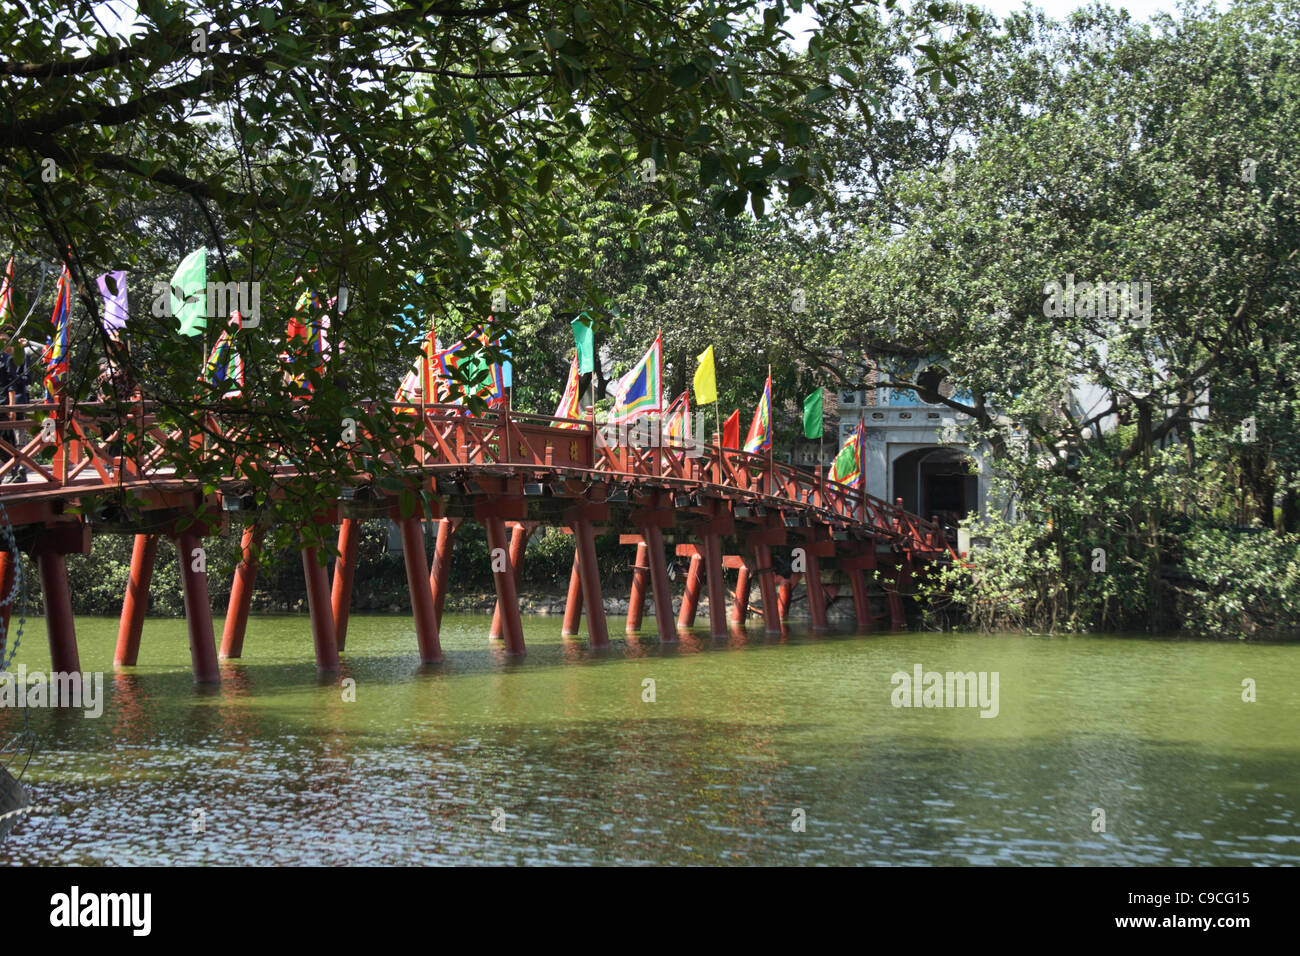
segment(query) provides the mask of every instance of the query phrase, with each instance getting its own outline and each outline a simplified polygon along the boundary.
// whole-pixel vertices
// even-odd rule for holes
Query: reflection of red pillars
[[[194,679],[198,683],[216,683],[220,680],[205,570],[195,570],[195,564],[198,559],[194,552],[202,550],[201,539],[191,531],[177,535],[176,545],[181,573]]]
[[[332,587],[331,604],[337,651],[342,652],[345,647],[360,530],[360,523],[357,519],[345,517],[341,519],[337,544],[339,556],[335,563]]]
[[[440,628],[447,591],[455,539],[461,519],[442,518],[439,522],[433,565],[429,575],[429,584],[432,594],[437,624]]]
[[[4,549],[0,554],[0,659],[2,659],[8,642],[9,625],[14,601],[10,597],[10,593],[13,588],[16,572],[16,562],[21,558],[15,553]]]
[[[51,659],[51,669],[53,673],[69,673],[80,672],[79,657],[66,566],[65,555],[43,551],[38,554],[37,561],[43,592],[47,630]]]
[[[746,624],[750,586],[750,576],[748,567],[742,565],[738,570],[737,581],[731,618],[731,622],[742,627]]]
[[[527,541],[531,531],[522,524],[517,524],[512,528],[509,550],[509,559],[517,594],[521,579],[522,565]],[[495,607],[489,635],[489,640],[500,640],[502,636],[501,606],[499,599]]]
[[[656,623],[661,643],[671,643],[677,641],[672,604],[672,595],[667,570],[662,529],[656,525],[646,526],[642,531],[648,550],[652,595],[656,612]]]
[[[114,660],[115,666],[135,666],[137,662],[143,624],[149,601],[151,580],[156,558],[157,535],[138,534],[134,537],[132,558],[126,592],[124,596]]]
[[[596,554],[594,529],[590,519],[579,519],[574,522],[574,531],[578,542],[579,556],[578,566],[581,577],[581,588],[588,624],[589,644],[594,648],[608,648],[609,641]]]
[[[806,563],[807,572],[805,576],[809,606],[810,623],[813,630],[825,630],[827,625],[826,610],[826,596],[821,579],[819,557],[807,548]]]
[[[703,538],[709,599],[710,636],[714,638],[725,637],[727,633],[726,610],[726,594],[722,554],[722,538],[716,534],[705,534]]]
[[[402,540],[405,566],[418,646],[422,663],[439,663],[442,659],[439,637],[439,625],[434,597],[426,575],[427,563],[422,522],[419,517],[413,516],[398,520]]]
[[[561,633],[564,637],[577,635],[581,617],[582,595],[581,576],[579,566],[578,550],[576,546]]]
[[[260,525],[250,524],[244,528],[241,543],[242,557],[235,570],[223,632],[220,654],[221,658],[239,658],[242,654],[253,590],[257,574],[258,556],[261,546],[264,530]]]
[[[682,628],[689,628],[693,626],[695,621],[699,597],[702,587],[703,566],[704,562],[702,556],[698,553],[691,555],[684,593],[678,617],[678,626]]]
[[[799,573],[792,573],[789,577],[784,579],[780,584],[778,592],[778,610],[779,616],[782,621],[786,620],[794,590],[803,574]]]
[[[339,669],[339,664],[327,569],[318,562],[318,549],[314,545],[301,548],[301,554],[317,667],[320,672],[332,672]]]
[[[755,572],[758,576],[763,608],[764,627],[767,634],[778,636],[781,632],[778,604],[777,590],[770,546],[762,542],[756,542],[753,547],[756,564]]]
[[[525,655],[524,641],[514,574],[508,560],[507,541],[503,519],[496,515],[484,515],[481,519],[487,533],[489,552],[497,594],[497,606],[502,616],[502,629],[508,655]],[[501,557],[506,557],[505,567],[501,566]]]
[[[639,632],[642,622],[647,579],[649,575],[648,550],[647,544],[643,541],[637,544],[627,617],[626,628],[628,633]]]
[[[863,570],[858,567],[850,567],[847,572],[852,590],[857,629],[861,633],[869,632],[872,628],[873,622],[871,616],[869,594]]]

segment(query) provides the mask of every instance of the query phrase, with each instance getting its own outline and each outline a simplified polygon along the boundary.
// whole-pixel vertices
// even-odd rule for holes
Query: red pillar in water
[[[679,611],[678,620],[678,627],[687,629],[694,626],[699,598],[703,584],[702,580],[704,559],[698,552],[691,556],[688,570],[684,594]]]
[[[762,541],[757,541],[752,544],[756,566],[755,572],[759,579],[760,592],[763,603],[763,613],[765,632],[770,635],[780,635],[781,629],[778,606],[778,598],[770,546]]]
[[[52,672],[56,674],[80,672],[79,657],[66,568],[66,560],[63,554],[42,551],[37,554],[37,564],[42,584],[47,632],[50,650]]]
[[[778,608],[779,616],[782,621],[786,620],[794,589],[803,575],[793,571],[790,576],[782,581],[779,587],[778,598]]]
[[[577,634],[580,622],[582,605],[582,597],[581,574],[579,568],[578,549],[576,545],[561,634],[565,636],[573,636]]]
[[[5,649],[8,643],[9,627],[13,602],[9,594],[13,588],[16,574],[16,563],[20,559],[17,553],[6,550],[0,550],[0,659],[4,656]]]
[[[514,573],[509,561],[504,522],[499,515],[488,514],[481,517],[487,536],[497,596],[497,606],[502,616],[502,628],[508,654],[521,656],[526,653],[520,616]],[[500,559],[503,555],[506,559],[502,569]]]
[[[198,683],[218,683],[220,679],[205,570],[196,570],[194,565],[198,559],[194,553],[202,549],[201,539],[192,532],[184,532],[177,536],[176,545],[182,580],[194,679]]]
[[[149,601],[151,579],[155,564],[157,547],[157,535],[138,534],[134,536],[133,550],[127,587],[124,597],[114,658],[114,666],[133,666],[137,664],[143,624]]]
[[[438,523],[438,527],[433,564],[429,574],[429,584],[434,604],[435,621],[440,629],[448,584],[455,541],[461,518],[442,518]]]
[[[335,630],[327,570],[318,560],[318,548],[313,545],[301,548],[301,556],[317,667],[319,671],[328,673],[339,669]]]
[[[643,539],[637,546],[633,570],[633,575],[627,616],[626,629],[628,633],[635,633],[640,631],[643,615],[646,585],[649,574],[648,547]]]
[[[816,631],[824,631],[827,625],[826,610],[826,598],[821,579],[819,557],[808,547],[806,557],[806,565],[807,571],[805,577],[809,607],[811,628]]]
[[[241,541],[242,556],[234,574],[223,631],[220,653],[221,658],[241,658],[251,603],[252,594],[257,575],[258,557],[265,529],[259,525],[251,523],[244,528]]]
[[[332,585],[331,604],[337,652],[342,652],[345,647],[360,530],[360,521],[354,518],[344,517],[340,523],[337,545],[339,556],[335,563]]]
[[[518,522],[512,529],[509,548],[509,560],[513,575],[516,594],[521,580],[522,566],[527,542],[532,529]],[[500,599],[494,607],[494,613],[489,635],[489,640],[501,640],[503,635],[503,626]]]
[[[709,596],[709,617],[711,638],[724,638],[727,634],[726,613],[727,607],[721,536],[715,533],[707,533],[702,536],[707,567],[706,574]]]
[[[737,579],[731,618],[732,623],[742,626],[746,624],[750,584],[750,574],[747,566],[742,565],[738,570]]]
[[[427,563],[422,522],[419,517],[413,516],[398,520],[403,546],[404,561],[421,663],[439,663],[442,659],[439,636],[439,625],[435,601],[426,575]]]
[[[672,643],[677,641],[677,637],[672,606],[672,596],[667,570],[662,529],[656,525],[650,525],[642,529],[648,552],[652,594],[656,612],[656,623],[661,643]]]
[[[599,570],[596,556],[594,528],[590,519],[578,519],[573,523],[579,551],[579,570],[581,578],[581,589],[588,621],[589,643],[594,648],[601,649],[609,647],[608,632],[600,586]]]

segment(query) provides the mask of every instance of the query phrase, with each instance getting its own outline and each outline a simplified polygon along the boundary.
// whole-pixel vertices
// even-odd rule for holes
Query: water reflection
[[[357,615],[339,674],[317,675],[303,616],[256,618],[243,659],[222,662],[223,684],[211,691],[193,686],[183,623],[151,620],[140,668],[111,671],[115,621],[79,619],[83,667],[108,671],[104,717],[34,710],[30,716],[39,744],[24,781],[47,812],[27,818],[0,847],[2,863],[431,863],[456,861],[590,863],[1048,863],[1197,865],[1300,862],[1300,647],[1135,640],[827,633],[812,639],[797,627],[766,637],[760,621],[713,641],[705,622],[663,648],[652,631],[624,636],[622,620],[610,619],[611,651],[591,653],[584,637],[561,639],[558,617],[526,620],[527,658],[512,659],[486,640],[487,618],[448,616],[443,629],[444,664],[421,667],[408,620]],[[898,709],[890,706],[891,674],[919,663],[927,670],[998,670],[1002,679],[999,717],[983,720],[974,709]],[[1267,674],[1271,692],[1249,706],[1239,700],[1238,673]],[[0,733],[20,729],[23,714],[0,709]],[[1090,829],[1095,807],[1107,809],[1107,832]],[[807,817],[804,833],[790,827],[797,811]]]

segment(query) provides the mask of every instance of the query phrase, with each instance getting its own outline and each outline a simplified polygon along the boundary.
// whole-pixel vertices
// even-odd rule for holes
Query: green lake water
[[[676,645],[660,648],[649,617],[640,640],[623,640],[623,620],[610,619],[613,649],[593,655],[583,638],[562,640],[555,616],[525,619],[528,656],[515,662],[487,642],[488,616],[448,614],[443,629],[444,665],[420,668],[411,621],[399,616],[353,616],[341,675],[317,678],[306,616],[261,616],[251,620],[243,660],[222,662],[224,681],[216,690],[193,686],[183,621],[148,620],[137,669],[112,671],[116,619],[77,619],[82,669],[104,671],[106,705],[98,720],[74,711],[28,710],[37,746],[23,777],[37,806],[0,845],[3,864],[385,864],[488,863],[1257,865],[1300,863],[1300,646],[1118,638],[896,634],[764,637],[760,628],[714,643],[704,630]],[[998,715],[981,719],[978,709],[893,707],[891,675],[925,671],[998,672]],[[43,622],[28,620],[15,665],[48,670]],[[0,708],[0,742],[24,727],[24,712]],[[1245,678],[1256,681],[1256,703],[1241,700]],[[355,702],[343,700],[341,679],[355,679]],[[3,761],[16,774],[25,757],[8,752]],[[1105,832],[1094,832],[1095,809],[1105,810]],[[655,702],[642,700],[652,679]]]

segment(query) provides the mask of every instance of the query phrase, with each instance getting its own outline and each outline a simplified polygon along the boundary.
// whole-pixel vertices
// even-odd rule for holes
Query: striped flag
[[[56,288],[56,300],[52,321],[55,333],[47,345],[43,356],[46,372],[44,380],[47,396],[54,397],[60,393],[69,371],[69,335],[71,300],[71,278],[69,270],[65,263]]]
[[[837,455],[830,472],[829,479],[854,488],[860,487],[863,478],[864,430],[864,422],[860,419],[857,426]]]
[[[665,413],[663,431],[665,438],[671,442],[686,443],[689,437],[690,414],[689,401],[689,389],[687,389],[670,405]]]
[[[465,376],[471,386],[476,388],[474,394],[494,407],[504,400],[505,388],[502,364],[489,360],[484,351],[490,342],[486,331],[478,331],[462,340],[454,346],[437,354],[435,372],[447,380],[446,391],[450,394],[450,383],[456,368],[463,368]],[[459,404],[462,399],[456,398],[453,403]]]
[[[614,385],[616,404],[610,421],[617,424],[626,423],[646,415],[662,411],[662,337],[660,333],[640,362],[635,366]]]
[[[201,380],[214,387],[225,387],[226,391],[222,393],[222,398],[235,398],[240,396],[245,383],[242,358],[236,349],[232,331],[239,329],[241,322],[241,314],[237,311],[231,314],[231,326],[222,331],[212,349],[203,369]]]
[[[295,307],[294,314],[290,317],[286,331],[286,351],[281,357],[287,361],[292,360],[291,345],[296,338],[302,341],[297,345],[309,354],[318,375],[323,375],[325,363],[329,350],[327,335],[330,325],[329,315],[325,312],[319,293],[306,289],[300,296]],[[306,371],[292,376],[292,381],[305,392],[310,392],[312,387]]]
[[[576,351],[571,362],[564,392],[553,417],[573,420],[581,418],[579,386],[581,374],[580,370],[581,364],[579,355]],[[566,421],[558,427],[577,428],[584,426],[575,421]]]
[[[0,282],[0,326],[13,321],[14,317],[13,295],[15,276],[15,265],[13,257],[10,257],[3,278]]]
[[[772,448],[771,397],[771,380],[770,373],[765,383],[764,391],[754,415],[744,447],[745,452],[754,453]]]
[[[435,377],[433,371],[435,357],[438,353],[438,343],[434,332],[431,328],[422,344],[421,354],[413,367],[404,378],[395,397],[395,401],[401,403],[412,403],[421,401],[421,395],[425,403],[433,403],[437,400],[433,393]]]

